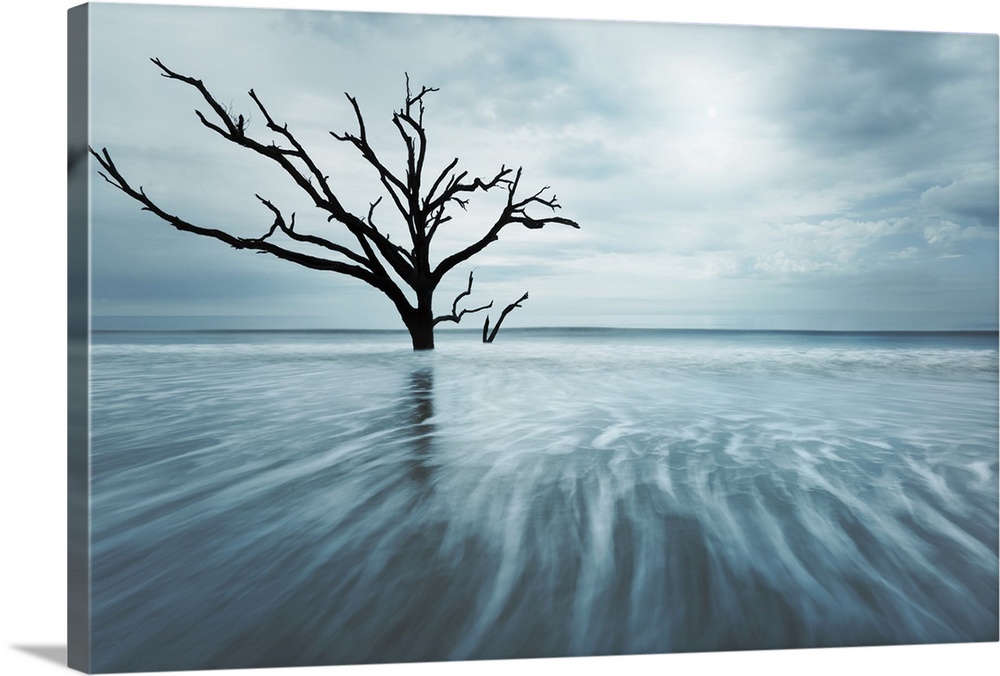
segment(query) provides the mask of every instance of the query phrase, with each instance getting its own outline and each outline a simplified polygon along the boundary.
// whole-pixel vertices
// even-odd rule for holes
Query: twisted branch
[[[499,235],[503,228],[513,223],[519,223],[530,229],[540,229],[546,225],[557,224],[579,229],[579,224],[571,219],[553,216],[545,217],[535,217],[528,214],[526,208],[533,204],[540,204],[554,211],[561,207],[554,196],[547,199],[540,197],[549,187],[543,188],[528,198],[515,202],[515,197],[522,175],[522,169],[518,168],[514,179],[507,181],[508,196],[506,206],[490,230],[474,243],[442,260],[432,274],[436,280],[440,280],[443,276],[457,265],[467,260],[484,249],[490,244],[499,239]]]
[[[489,330],[490,322],[487,314],[482,333],[482,341],[485,343],[493,343],[502,323],[506,317],[513,309],[522,307],[521,303],[528,299],[529,295],[526,291],[518,300],[505,307],[491,333]]]
[[[259,238],[241,238],[221,230],[198,226],[165,211],[149,198],[141,186],[137,188],[132,187],[120,172],[105,148],[98,152],[89,147],[90,154],[96,158],[104,171],[98,172],[104,180],[142,205],[142,210],[150,212],[179,230],[213,238],[224,242],[236,249],[248,249],[272,254],[279,258],[293,262],[308,268],[331,271],[357,278],[387,293],[384,282],[369,269],[339,261],[332,261],[287,249],[266,240],[277,229],[288,230],[276,209],[269,207],[278,217],[267,234]]]
[[[296,241],[312,244],[340,254],[355,262],[372,270],[371,260],[356,253],[348,248],[315,235],[302,234],[294,230],[294,223],[295,213],[291,217],[291,224],[287,226],[280,211],[269,201],[258,195],[254,196],[275,215],[275,221],[268,232],[258,239],[262,240],[272,235],[277,229],[290,238]]]
[[[446,321],[451,321],[457,324],[460,322],[463,316],[491,308],[493,304],[492,301],[487,305],[472,309],[463,309],[460,313],[457,308],[460,301],[465,297],[471,295],[473,280],[473,272],[470,270],[468,281],[467,289],[455,298],[452,305],[452,311],[450,315],[437,316],[434,320],[434,325]]]

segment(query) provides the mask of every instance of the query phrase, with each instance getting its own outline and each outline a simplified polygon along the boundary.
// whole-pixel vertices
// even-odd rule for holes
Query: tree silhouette
[[[508,314],[514,309],[522,307],[521,303],[528,299],[528,294],[526,291],[518,300],[505,307],[492,330],[490,332],[490,321],[487,314],[482,331],[482,342],[489,343],[493,342],[499,330],[502,323]]]
[[[200,80],[174,72],[154,57],[162,76],[191,86],[200,93],[212,112],[208,115],[194,111],[203,125],[227,140],[278,164],[327,218],[343,227],[356,243],[349,246],[319,236],[296,231],[294,212],[287,221],[279,207],[258,194],[257,199],[273,216],[273,223],[264,235],[254,238],[239,237],[223,230],[197,225],[163,209],[140,187],[134,188],[119,170],[107,149],[89,150],[103,168],[100,176],[151,212],[179,230],[217,239],[235,248],[265,253],[308,268],[355,277],[382,292],[393,304],[411,336],[414,350],[434,348],[434,326],[447,321],[458,323],[464,315],[485,310],[493,304],[459,311],[459,303],[472,292],[473,275],[469,275],[467,290],[454,299],[450,315],[434,315],[432,296],[446,274],[496,241],[504,228],[513,224],[536,230],[552,223],[578,228],[576,221],[553,215],[559,207],[555,195],[547,196],[548,186],[526,196],[519,194],[522,172],[502,166],[492,177],[468,179],[468,171],[458,171],[458,157],[425,182],[426,130],[423,123],[425,97],[438,89],[424,86],[414,95],[407,76],[405,106],[393,112],[392,122],[406,147],[406,164],[403,174],[394,173],[380,159],[369,142],[360,106],[355,98],[347,94],[358,124],[356,133],[329,133],[338,141],[353,145],[376,173],[385,194],[371,203],[364,217],[347,211],[330,181],[285,124],[277,123],[252,88],[249,95],[277,140],[257,140],[248,133],[248,120],[223,107]],[[452,219],[447,210],[454,205],[465,209],[473,193],[506,190],[506,203],[486,231],[475,241],[441,259],[435,266],[431,261],[431,244],[440,227]],[[375,223],[375,209],[387,194],[407,229],[409,242],[405,247],[391,240],[388,232]],[[529,211],[545,210],[545,216],[531,215]]]

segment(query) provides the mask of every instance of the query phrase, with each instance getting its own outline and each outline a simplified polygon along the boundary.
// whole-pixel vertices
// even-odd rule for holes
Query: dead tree
[[[338,141],[353,145],[375,172],[384,194],[371,203],[365,217],[345,209],[336,188],[285,124],[277,123],[252,88],[249,95],[275,139],[268,141],[251,137],[244,115],[235,116],[214,97],[201,80],[176,73],[155,58],[151,61],[162,71],[161,76],[192,86],[207,103],[210,113],[195,112],[201,123],[224,139],[278,164],[329,221],[339,224],[356,243],[349,246],[296,230],[294,212],[287,220],[280,208],[258,193],[257,199],[273,215],[273,222],[263,236],[247,238],[187,220],[164,209],[139,186],[134,187],[116,165],[107,149],[90,151],[102,168],[101,177],[153,214],[179,230],[220,240],[235,248],[267,254],[312,269],[345,275],[362,281],[383,293],[392,303],[410,334],[414,350],[434,348],[434,326],[446,321],[459,322],[464,315],[489,308],[492,304],[460,312],[457,304],[471,293],[472,273],[466,290],[453,301],[451,314],[435,316],[432,297],[445,275],[495,242],[504,228],[513,224],[536,230],[551,224],[580,227],[575,221],[554,215],[536,216],[528,212],[543,209],[553,212],[560,207],[555,196],[545,196],[548,186],[526,196],[519,194],[522,172],[504,167],[488,178],[468,178],[468,171],[458,171],[458,157],[437,173],[425,175],[426,131],[423,120],[425,96],[439,90],[425,86],[411,94],[408,75],[404,106],[392,113],[393,124],[406,147],[406,165],[402,174],[394,173],[381,160],[369,142],[365,123],[357,99],[346,94],[356,116],[357,132],[329,133]],[[464,210],[472,193],[506,190],[506,204],[479,239],[431,264],[431,244],[440,227],[452,219],[447,210],[455,204]],[[375,210],[386,194],[407,229],[406,247],[390,240],[389,232],[375,222]]]
[[[482,333],[482,341],[485,343],[493,343],[502,323],[506,317],[513,309],[521,307],[521,303],[528,299],[529,295],[527,291],[516,301],[508,305],[502,312],[496,324],[493,328],[492,332],[489,331],[490,325],[489,315],[486,316]]]

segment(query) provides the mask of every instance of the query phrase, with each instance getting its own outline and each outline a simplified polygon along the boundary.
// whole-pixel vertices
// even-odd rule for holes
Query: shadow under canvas
[[[23,652],[62,666],[66,666],[67,662],[67,645],[14,645],[12,647]]]

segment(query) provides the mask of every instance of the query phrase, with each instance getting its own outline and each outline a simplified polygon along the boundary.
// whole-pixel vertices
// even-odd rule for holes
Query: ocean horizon
[[[1000,328],[898,329],[818,329],[796,328],[711,328],[663,327],[565,326],[517,326],[502,329],[498,335],[517,334],[523,335],[564,333],[568,335],[607,335],[618,333],[625,335],[656,334],[791,334],[839,336],[843,335],[918,335],[935,336],[958,335],[1000,335]],[[90,329],[94,334],[137,333],[296,333],[391,334],[407,335],[406,328],[350,328],[304,327],[289,328],[275,327],[172,327],[162,326],[153,328],[145,327],[97,327]],[[451,334],[481,335],[481,328],[443,326],[436,329],[436,335]]]

